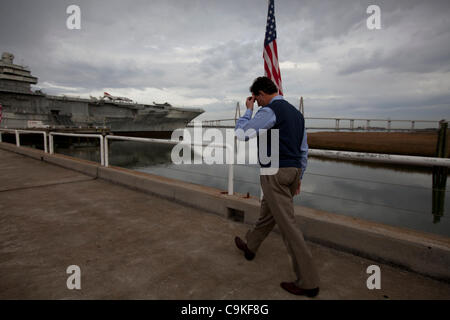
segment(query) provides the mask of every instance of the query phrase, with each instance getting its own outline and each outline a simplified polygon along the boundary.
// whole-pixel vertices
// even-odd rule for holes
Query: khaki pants
[[[246,238],[248,247],[252,252],[256,252],[263,241],[277,223],[292,262],[293,268],[296,274],[297,278],[296,284],[303,289],[311,289],[319,287],[319,277],[315,266],[313,262],[311,253],[306,244],[301,230],[297,226],[294,214],[293,197],[297,188],[301,172],[300,168],[290,167],[286,168],[280,168],[277,174],[273,175],[260,175],[261,186],[264,194],[261,204],[260,216],[255,226],[247,232]]]

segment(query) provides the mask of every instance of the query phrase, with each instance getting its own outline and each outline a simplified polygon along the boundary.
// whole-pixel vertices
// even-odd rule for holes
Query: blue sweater
[[[279,167],[291,167],[302,168],[301,160],[302,156],[301,150],[301,146],[305,130],[303,114],[288,102],[284,100],[274,100],[263,108],[270,108],[275,113],[276,119],[275,125],[267,131],[267,153],[270,158],[271,151],[271,129],[279,129]],[[261,167],[269,167],[271,163],[263,165],[260,161]],[[258,142],[258,157],[259,155],[259,140]]]

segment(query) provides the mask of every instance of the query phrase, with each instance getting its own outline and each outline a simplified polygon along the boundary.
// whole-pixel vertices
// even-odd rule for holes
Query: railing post
[[[440,120],[440,127],[438,133],[438,139],[436,153],[436,157],[441,158],[446,158],[447,156],[447,147],[448,143],[447,136],[448,122],[444,120]]]
[[[234,168],[232,163],[229,164],[228,175],[228,195],[233,195],[234,191]]]
[[[232,147],[228,144],[224,144],[219,147],[224,148],[225,148],[226,154],[226,160],[229,162],[228,167],[228,195],[233,195],[234,193],[234,165],[233,167],[234,161],[234,146]]]
[[[100,135],[99,140],[100,138],[100,161],[102,166],[106,165],[105,164],[104,147],[104,140],[103,135]]]
[[[448,171],[448,167],[433,166],[433,175],[432,204],[433,222],[435,223],[439,222],[441,218],[444,214],[445,194]],[[436,157],[441,158],[447,158],[447,149],[448,151],[447,145],[448,141],[447,137],[448,131],[448,122],[442,119],[439,123],[438,140],[437,144]]]
[[[350,126],[351,130],[354,130],[354,119],[350,119]]]
[[[414,130],[415,126],[415,121],[411,121],[411,130]]]
[[[54,154],[54,140],[52,132],[50,132],[49,135],[49,142],[50,154]]]
[[[388,128],[389,133],[391,130],[391,120],[387,120]]]
[[[15,130],[16,144],[17,147],[20,147],[20,135],[18,130]]]
[[[44,140],[44,152],[47,153],[48,153],[48,146],[47,137],[47,133],[45,132],[43,132]]]
[[[366,129],[368,132],[370,129],[370,120],[367,120],[367,124]]]
[[[2,142],[2,132],[0,130],[0,142]]]
[[[336,123],[335,130],[339,130],[339,120],[341,119],[336,119]]]
[[[107,134],[104,138],[104,145],[105,155],[104,153],[105,161],[105,167],[109,167],[109,153],[108,140],[108,136]]]

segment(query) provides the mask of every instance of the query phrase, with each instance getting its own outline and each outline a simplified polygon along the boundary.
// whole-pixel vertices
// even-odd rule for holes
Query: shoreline
[[[344,132],[313,132],[308,134],[308,144],[310,149],[320,149],[361,152],[391,154],[417,156],[436,157],[438,132]],[[447,158],[449,158],[450,152],[450,143],[447,147]]]

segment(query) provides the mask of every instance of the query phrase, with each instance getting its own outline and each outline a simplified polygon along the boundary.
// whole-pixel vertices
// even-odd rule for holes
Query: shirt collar
[[[269,104],[273,102],[273,101],[280,100],[284,100],[284,97],[282,95],[278,95],[271,99],[270,103],[269,101]]]

